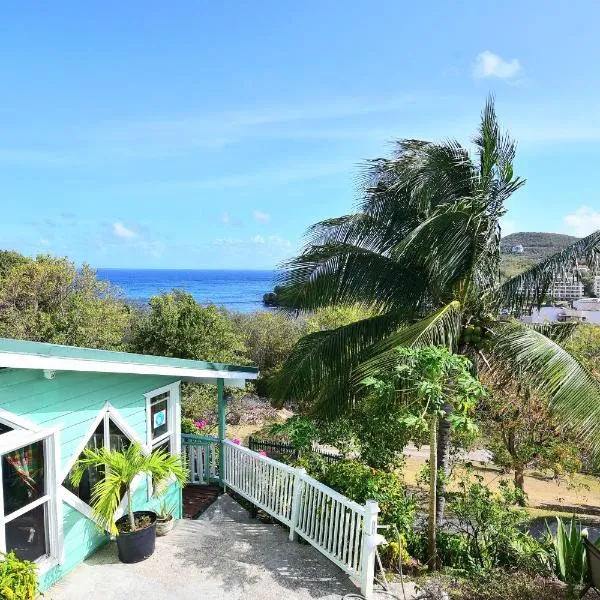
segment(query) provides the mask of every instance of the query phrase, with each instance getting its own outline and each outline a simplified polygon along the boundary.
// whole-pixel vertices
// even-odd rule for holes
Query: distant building
[[[573,301],[573,308],[577,310],[586,311],[600,311],[600,298],[589,298],[581,298],[577,300]]]
[[[600,276],[596,275],[594,278],[594,284],[593,289],[596,296],[600,297]]]
[[[519,244],[519,245],[512,246],[510,252],[513,254],[523,254],[524,252],[524,248],[523,246]]]
[[[568,322],[582,322],[600,325],[600,310],[580,310],[551,306],[545,306],[538,310],[534,309],[531,315],[521,317],[522,322],[531,323]]]
[[[578,300],[584,296],[584,286],[582,281],[574,278],[575,277],[564,277],[566,278],[556,279],[550,287],[548,294],[550,297],[556,300]]]

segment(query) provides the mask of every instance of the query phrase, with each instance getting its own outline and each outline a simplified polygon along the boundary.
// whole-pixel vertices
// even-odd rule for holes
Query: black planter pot
[[[119,559],[124,563],[136,563],[145,560],[153,554],[155,548],[156,532],[156,513],[149,511],[137,511],[133,513],[136,518],[147,516],[151,518],[152,524],[146,528],[131,532],[127,532],[119,533],[116,539]],[[117,527],[121,524],[127,522],[129,516],[125,515],[116,521]]]

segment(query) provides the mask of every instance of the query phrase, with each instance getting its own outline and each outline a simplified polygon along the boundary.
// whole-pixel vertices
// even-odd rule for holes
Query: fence
[[[189,483],[194,484],[207,484],[219,480],[219,463],[218,459],[219,439],[208,436],[202,436],[187,434],[182,434],[182,453],[186,458],[188,464],[189,474]]]
[[[261,440],[251,436],[249,439],[248,446],[251,450],[258,451],[262,450],[266,452],[270,455],[279,456],[289,456],[297,458],[298,456],[298,450],[291,444],[277,442],[270,440]],[[313,448],[313,452],[322,457],[327,464],[331,464],[339,461],[344,458],[340,455],[326,452]]]
[[[223,444],[224,456],[224,481],[227,486],[290,528],[290,540],[300,536],[312,545],[349,575],[360,583],[361,591],[366,598],[372,597],[376,545],[384,540],[377,533],[378,504],[369,500],[364,507],[353,502],[307,475],[304,469],[296,469],[226,440]]]

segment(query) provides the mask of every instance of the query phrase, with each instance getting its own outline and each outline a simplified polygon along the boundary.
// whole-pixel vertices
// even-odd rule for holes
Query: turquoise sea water
[[[276,271],[236,270],[177,270],[155,269],[97,269],[98,278],[109,281],[120,288],[128,299],[137,302],[146,302],[150,297],[175,288],[187,291],[199,302],[205,304],[212,303],[223,306],[233,311],[250,312],[263,309],[262,299],[263,294],[273,289]]]

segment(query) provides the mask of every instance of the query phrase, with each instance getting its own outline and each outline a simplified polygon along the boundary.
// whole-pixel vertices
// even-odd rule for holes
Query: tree
[[[150,310],[135,325],[132,337],[131,347],[134,352],[164,356],[229,363],[247,362],[244,355],[245,351],[243,340],[235,330],[231,319],[226,311],[213,305],[203,306],[196,302],[190,294],[181,290],[175,290],[162,295],[153,297],[150,301]]]
[[[525,490],[524,481],[525,469],[531,467],[552,471],[555,476],[567,473],[576,473],[581,467],[579,451],[566,426],[549,411],[545,399],[522,383],[514,381],[508,374],[486,384],[489,392],[482,404],[480,414],[487,441],[487,447],[491,450],[494,463],[503,468],[514,472],[514,487],[521,491],[523,500]]]
[[[395,358],[393,348],[441,345],[471,358],[482,371],[492,371],[497,365],[527,380],[532,390],[543,391],[553,412],[562,419],[595,451],[600,451],[600,385],[589,372],[542,328],[523,324],[516,319],[544,301],[554,278],[572,269],[583,257],[589,266],[597,265],[600,231],[577,241],[524,272],[503,282],[500,277],[501,218],[506,214],[506,200],[525,183],[512,172],[516,146],[499,128],[491,98],[482,113],[480,128],[473,141],[474,156],[456,141],[437,143],[414,140],[399,140],[394,156],[367,162],[361,201],[356,212],[311,226],[308,241],[302,253],[285,265],[279,297],[282,306],[309,313],[325,306],[363,305],[373,311],[373,316],[327,331],[318,331],[299,340],[272,388],[279,399],[292,398],[312,403],[314,412],[340,412],[355,405],[358,381]],[[447,467],[448,428],[440,428],[440,463]],[[513,318],[498,319],[502,308]]]
[[[391,353],[396,355],[396,363],[365,379],[362,383],[376,395],[387,397],[390,411],[401,415],[406,427],[417,432],[428,432],[430,453],[429,468],[428,561],[429,570],[435,570],[438,566],[437,545],[437,501],[438,477],[437,444],[438,422],[440,418],[447,418],[450,428],[474,429],[470,416],[478,401],[484,394],[483,386],[469,371],[472,363],[465,357],[451,353],[446,348],[433,346],[419,349],[397,348]],[[452,407],[452,413],[448,413],[448,406]]]
[[[95,272],[87,265],[78,270],[74,264],[66,259],[42,255],[34,259],[26,258],[14,253],[5,253],[1,256],[4,272],[0,267],[0,336],[12,338],[106,349],[121,349],[123,337],[130,325],[130,310],[108,283],[97,280]]]

